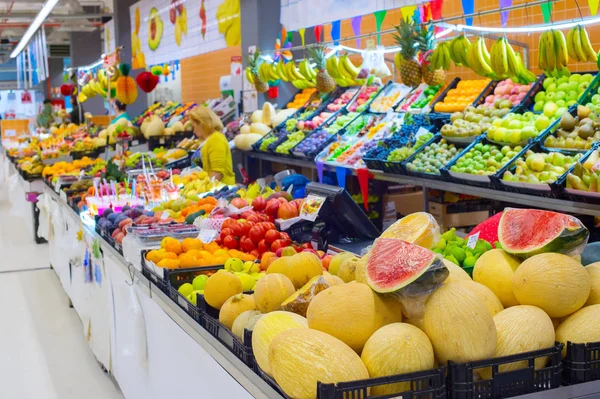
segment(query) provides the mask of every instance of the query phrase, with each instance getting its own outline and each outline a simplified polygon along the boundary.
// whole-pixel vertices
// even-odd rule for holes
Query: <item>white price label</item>
[[[420,126],[415,136],[415,138],[419,138],[419,137],[428,133],[430,132],[426,129]]]
[[[169,213],[167,212],[163,212],[161,215],[160,219],[163,220],[165,220],[170,217]]]
[[[199,234],[198,237],[203,243],[207,244],[215,240],[219,234],[217,230],[207,229],[202,229]]]
[[[476,245],[479,238],[479,232],[477,232],[477,233],[471,236],[469,236],[467,243],[467,247],[474,249]]]

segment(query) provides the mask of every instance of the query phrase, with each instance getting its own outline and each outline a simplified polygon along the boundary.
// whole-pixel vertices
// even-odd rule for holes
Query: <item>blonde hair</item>
[[[212,132],[217,131],[221,132],[223,129],[223,125],[220,119],[212,110],[208,108],[203,106],[199,106],[190,112],[190,118],[194,124],[198,124],[204,127],[207,131]]]

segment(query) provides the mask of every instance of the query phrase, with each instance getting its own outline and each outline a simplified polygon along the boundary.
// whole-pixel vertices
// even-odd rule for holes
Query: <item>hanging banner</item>
[[[341,32],[341,21],[337,20],[338,21],[333,21],[331,25],[331,37],[334,42],[334,45],[339,45],[339,41]]]
[[[322,40],[322,35],[323,27],[322,25],[318,25],[314,27],[314,33],[317,44],[318,42],[319,44]]]
[[[508,20],[509,12],[510,11],[501,11],[501,19],[502,27],[505,28]],[[512,0],[499,0],[499,4],[501,8],[503,8],[512,6],[513,2]]]
[[[417,6],[413,5],[409,6],[406,6],[401,8],[400,11],[403,19],[406,20],[413,17],[414,14],[417,9]]]
[[[462,2],[462,7],[464,14],[473,14],[474,12],[474,0],[461,0]],[[473,19],[474,18],[470,17],[465,19],[466,21],[466,25],[471,26],[473,23]]]
[[[352,17],[351,24],[353,31],[354,36],[359,36],[361,32],[361,28],[362,16],[358,16],[353,18]],[[356,39],[357,48],[361,48],[360,43],[360,39]]]
[[[387,12],[386,10],[381,10],[374,13],[375,18],[376,22],[376,31],[379,32],[381,31],[381,28]],[[381,39],[380,35],[377,35],[377,40],[378,44],[381,44]]]
[[[544,21],[544,23],[548,23],[550,21],[551,17],[552,9],[552,4],[554,3],[545,3],[540,5],[541,8]]]
[[[301,28],[305,28],[328,23],[332,21],[348,19],[355,17],[374,13],[378,11],[392,9],[424,3],[429,0],[389,0],[385,1],[379,0],[344,0],[343,2],[339,0],[281,0],[281,13],[280,22],[289,30],[295,31]]]
[[[171,60],[186,58],[241,44],[241,33],[240,0],[187,1],[183,0],[141,0],[130,7],[130,15],[132,31],[132,65],[133,69],[144,68],[148,65],[162,64]]]
[[[108,22],[103,26],[104,40],[103,53],[109,53],[115,50],[116,46],[115,35],[114,23],[114,19]]]
[[[599,0],[588,0],[589,10],[590,8],[590,14],[591,16],[595,16],[597,14],[598,8]]]

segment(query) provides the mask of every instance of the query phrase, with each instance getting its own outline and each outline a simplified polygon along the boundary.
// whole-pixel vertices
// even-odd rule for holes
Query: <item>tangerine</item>
[[[156,250],[150,250],[146,255],[146,260],[150,261],[154,263],[158,263],[159,262],[163,259],[163,255],[160,251]]]
[[[180,264],[180,263],[179,259],[163,259],[156,265],[163,268],[173,269],[178,268],[179,268]]]
[[[173,252],[177,254],[183,253],[182,252],[182,248],[181,243],[177,240],[173,238],[169,237],[166,237],[166,238],[162,240],[161,245],[168,252]]]
[[[192,238],[185,238],[181,243],[182,248],[183,252],[188,252],[192,250],[200,250],[204,247],[203,246],[202,242],[198,239]]]

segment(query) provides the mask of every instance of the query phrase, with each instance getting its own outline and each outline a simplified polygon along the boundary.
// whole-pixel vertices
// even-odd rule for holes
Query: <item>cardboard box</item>
[[[417,212],[422,212],[424,209],[424,197],[422,191],[413,192],[400,194],[386,194],[383,199],[383,207],[384,211],[383,218],[383,229],[386,229],[390,225],[400,218],[409,214]]]
[[[485,220],[489,217],[489,210],[479,210],[467,212],[462,212],[454,213],[448,212],[448,208],[453,206],[448,204],[442,204],[434,202],[429,202],[429,213],[432,214],[440,226],[441,230],[445,231],[453,227],[459,228],[460,227],[474,226]]]

